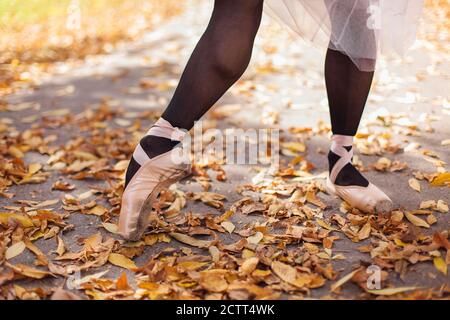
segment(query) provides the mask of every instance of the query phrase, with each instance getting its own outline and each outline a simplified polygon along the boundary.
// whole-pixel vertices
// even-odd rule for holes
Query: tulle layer
[[[381,53],[386,54],[396,53],[402,56],[414,42],[419,21],[422,12],[424,0],[265,0],[267,12],[278,20],[288,25],[291,29],[304,38],[320,46],[324,46],[344,53],[350,57],[360,70],[367,71],[374,71],[377,56]]]

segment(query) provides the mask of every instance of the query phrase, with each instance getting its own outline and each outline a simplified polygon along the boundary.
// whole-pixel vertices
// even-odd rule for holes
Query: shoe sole
[[[151,212],[154,204],[157,198],[161,191],[168,188],[173,184],[181,180],[189,175],[191,173],[187,172],[178,177],[166,180],[158,184],[145,200],[139,213],[136,231],[132,233],[128,236],[128,241],[138,241],[142,236],[146,230],[149,224],[148,219]]]

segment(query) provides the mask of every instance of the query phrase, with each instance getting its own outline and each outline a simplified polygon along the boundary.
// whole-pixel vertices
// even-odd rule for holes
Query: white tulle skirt
[[[342,52],[349,56],[359,69],[365,71],[373,71],[377,57],[380,53],[385,54],[395,53],[401,55],[412,45],[416,37],[417,28],[422,12],[424,0],[265,0],[267,10],[271,16],[286,24],[294,31],[302,37],[309,40],[318,45],[328,47]]]

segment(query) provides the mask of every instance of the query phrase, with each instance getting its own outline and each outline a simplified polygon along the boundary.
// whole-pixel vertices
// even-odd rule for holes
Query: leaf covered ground
[[[57,65],[52,76],[35,88],[3,96],[0,102],[0,299],[220,299],[301,299],[305,298],[342,299],[449,299],[448,268],[450,262],[449,221],[449,147],[448,52],[441,46],[449,37],[437,23],[422,26],[419,41],[405,60],[380,61],[374,86],[356,142],[357,156],[353,161],[369,179],[382,187],[395,202],[395,210],[385,215],[369,215],[359,212],[326,193],[324,182],[330,130],[322,70],[323,53],[298,40],[266,18],[259,34],[251,67],[205,119],[204,128],[281,128],[281,166],[275,171],[263,165],[228,165],[212,155],[204,162],[196,163],[191,176],[162,193],[155,211],[150,215],[151,227],[139,242],[124,242],[116,233],[124,171],[129,158],[141,136],[158,117],[170,98],[186,60],[207,21],[210,3],[196,0],[196,6],[137,41],[119,46],[109,54],[89,57],[84,62],[65,62]],[[366,285],[375,265],[380,268],[380,287],[375,289]]]

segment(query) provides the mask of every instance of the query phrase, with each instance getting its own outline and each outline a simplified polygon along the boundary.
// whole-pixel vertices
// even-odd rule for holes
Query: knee
[[[255,39],[261,20],[263,0],[228,0],[217,2],[213,19],[205,35],[209,44],[209,60],[214,68],[222,77],[234,80],[238,79],[243,73],[249,64]]]
[[[216,47],[212,56],[212,66],[220,76],[226,79],[235,80],[241,77],[247,68],[249,64],[251,56],[252,46],[250,45],[242,45],[238,48],[232,49],[228,48],[221,48],[222,46]]]

